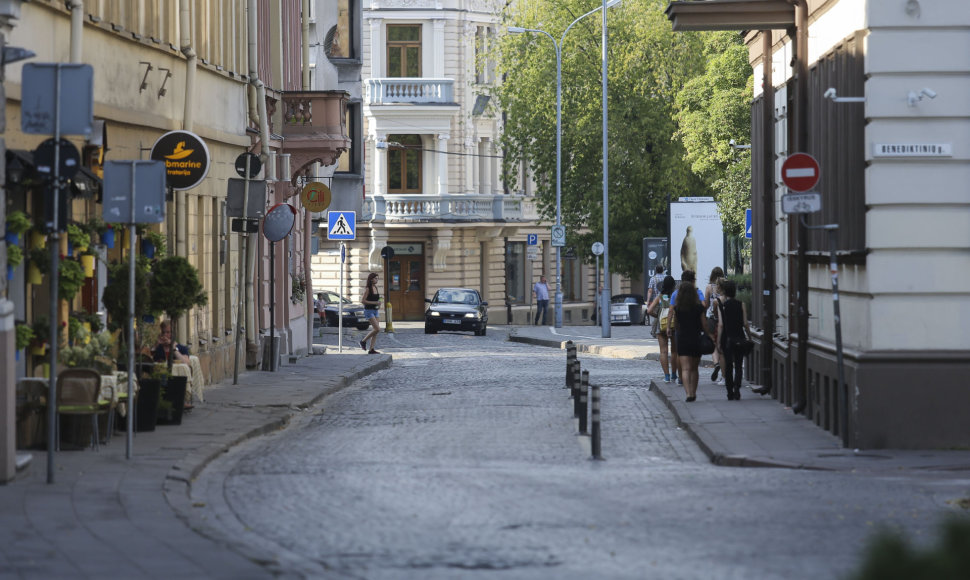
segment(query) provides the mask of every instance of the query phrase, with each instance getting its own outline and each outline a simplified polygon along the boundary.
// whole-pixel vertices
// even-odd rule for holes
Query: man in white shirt
[[[534,324],[538,326],[541,313],[542,325],[546,325],[546,312],[549,301],[549,289],[546,281],[546,277],[542,274],[539,281],[535,283],[533,290],[537,305],[537,309]]]

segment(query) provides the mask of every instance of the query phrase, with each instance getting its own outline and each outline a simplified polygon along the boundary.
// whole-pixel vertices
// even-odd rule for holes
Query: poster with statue
[[[699,288],[705,286],[715,265],[724,268],[724,233],[716,202],[712,201],[680,201],[670,203],[670,273],[677,280],[682,279],[683,271],[689,269],[695,271]]]

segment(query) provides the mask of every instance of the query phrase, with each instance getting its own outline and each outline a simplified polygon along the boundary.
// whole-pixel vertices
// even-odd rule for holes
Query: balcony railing
[[[378,78],[366,80],[366,104],[375,105],[401,103],[424,104],[454,104],[454,83],[453,79],[435,78]]]
[[[346,105],[349,95],[346,91],[299,91],[282,94],[283,118],[282,134],[283,138],[283,152],[292,155],[291,166],[295,175],[316,161],[328,166],[334,163],[342,152],[348,149],[351,144],[345,124]]]
[[[486,221],[532,221],[538,219],[534,199],[519,196],[462,194],[450,195],[400,194],[368,196],[363,203],[362,220],[369,221],[407,223],[449,221],[481,222]]]

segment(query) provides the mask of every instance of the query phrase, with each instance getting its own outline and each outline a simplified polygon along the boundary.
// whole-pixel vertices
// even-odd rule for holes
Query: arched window
[[[387,159],[388,193],[422,193],[422,145],[420,135],[388,135],[387,140],[389,145]]]

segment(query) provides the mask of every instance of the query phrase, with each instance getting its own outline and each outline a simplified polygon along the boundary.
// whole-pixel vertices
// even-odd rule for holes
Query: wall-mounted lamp
[[[159,99],[166,95],[167,91],[165,87],[167,80],[173,76],[169,69],[160,67],[159,68],[160,71],[165,71],[165,75],[162,82],[157,95]]]
[[[144,91],[148,86],[147,82],[147,78],[149,74],[154,68],[151,63],[143,61],[139,61],[139,64],[147,66],[141,82],[139,92]]]
[[[738,145],[734,139],[729,140],[729,144],[733,149],[738,150],[744,150],[751,149],[751,145],[750,144],[746,145]]]
[[[837,103],[862,103],[866,102],[866,97],[838,97],[836,89],[834,87],[830,87],[823,93],[823,97],[831,100]]]
[[[932,99],[936,98],[937,94],[932,88],[925,87],[917,93],[914,91],[910,91],[907,96],[907,103],[909,107],[915,107],[917,103],[925,97]]]

